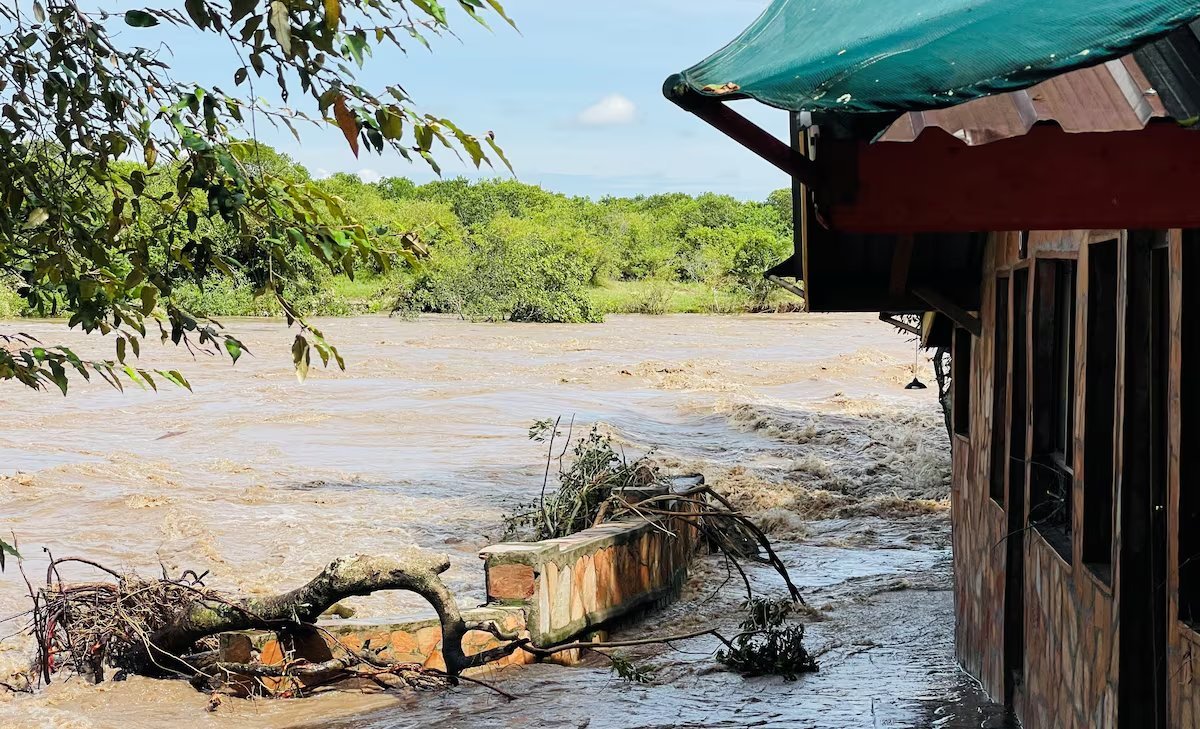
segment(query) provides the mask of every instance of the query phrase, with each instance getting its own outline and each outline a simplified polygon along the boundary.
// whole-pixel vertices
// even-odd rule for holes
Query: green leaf
[[[297,379],[301,383],[305,382],[310,366],[310,345],[306,338],[301,334],[297,334],[292,347],[292,353]]]
[[[436,0],[413,0],[414,4],[433,18],[441,25],[445,26],[447,23],[446,13],[444,7]]]
[[[494,153],[498,156],[510,173],[516,174],[515,173],[512,166],[500,147],[496,143],[494,140],[493,134],[489,131],[485,137],[487,143]]]
[[[345,35],[344,43],[348,52],[351,57],[360,68],[363,66],[364,56],[367,48],[366,39],[360,32]]]
[[[0,539],[0,570],[4,570],[6,555],[10,555],[15,557],[20,558],[21,556],[15,547],[2,539]]]
[[[401,138],[403,134],[403,117],[398,108],[390,105],[389,107],[380,109],[376,112],[381,131],[384,137],[390,140],[397,140]]]
[[[485,0],[492,9],[514,29],[517,29],[515,22],[507,15],[501,3],[496,0]]]
[[[190,384],[179,371],[175,370],[163,371],[165,370],[154,370],[159,374],[169,381],[178,386],[183,387],[190,392],[193,390]]]
[[[185,9],[189,16],[199,29],[203,30],[209,25],[210,19],[206,3],[202,0],[185,0]]]
[[[136,369],[129,365],[124,365],[123,370],[130,380],[137,384],[144,389],[145,389],[147,385],[146,381]]]
[[[124,19],[126,23],[133,27],[152,27],[159,24],[158,18],[143,10],[130,10],[125,13]]]
[[[236,23],[255,9],[258,0],[231,0],[231,7],[230,18],[233,23]]]
[[[286,56],[291,56],[291,28],[287,5],[281,0],[271,0],[269,22],[275,38]]]
[[[341,13],[340,0],[324,0],[325,18],[327,28],[335,31],[339,23]]]
[[[236,362],[242,354],[244,348],[240,342],[232,337],[226,337],[223,344],[231,357],[233,363],[236,364]]]
[[[142,303],[142,307],[141,311],[144,316],[149,316],[153,311],[157,303],[158,291],[154,286],[146,285],[141,288],[140,297]]]

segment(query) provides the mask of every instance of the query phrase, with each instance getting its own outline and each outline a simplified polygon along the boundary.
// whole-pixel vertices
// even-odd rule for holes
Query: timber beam
[[[687,86],[678,75],[673,75],[665,81],[663,89],[664,96],[681,108],[691,113],[728,136],[793,178],[806,185],[814,185],[818,179],[814,163],[809,158],[727,106],[725,101],[740,98],[735,94],[719,98],[698,93]]]
[[[889,293],[894,296],[902,296],[907,288],[909,272],[913,256],[914,244],[914,235],[908,234],[899,236],[894,246],[889,287]]]
[[[936,291],[927,287],[919,287],[913,289],[912,293],[926,303],[933,309],[943,314],[956,324],[969,332],[976,337],[980,337],[982,333],[981,323],[979,317],[961,308],[947,297]]]
[[[919,337],[923,336],[922,328],[917,327],[896,318],[898,315],[888,312],[881,312],[878,319],[898,329],[909,333]]]

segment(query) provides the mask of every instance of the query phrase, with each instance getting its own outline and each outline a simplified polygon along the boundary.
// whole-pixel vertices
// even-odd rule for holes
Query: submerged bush
[[[591,527],[604,520],[614,505],[619,506],[619,495],[622,489],[644,487],[663,483],[664,479],[649,459],[649,454],[630,461],[613,447],[611,436],[600,433],[595,424],[587,435],[559,450],[555,449],[558,421],[542,420],[534,423],[529,432],[530,439],[548,443],[547,467],[556,456],[559,462],[558,488],[535,503],[524,505],[518,513],[504,518],[506,539],[525,539],[531,541],[564,537]],[[571,452],[569,463],[564,458],[569,447]]]
[[[731,645],[715,654],[716,660],[744,676],[777,675],[793,681],[799,674],[818,671],[818,666],[803,644],[805,626],[798,622],[785,624],[795,608],[792,600],[755,597],[742,604],[747,616],[740,625],[742,632],[730,641]]]

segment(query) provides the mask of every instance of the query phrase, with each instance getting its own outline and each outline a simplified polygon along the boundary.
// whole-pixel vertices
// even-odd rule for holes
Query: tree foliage
[[[774,290],[762,274],[792,250],[790,215],[771,202],[747,202],[709,192],[695,197],[677,193],[629,198],[572,198],[511,180],[441,180],[423,186],[392,178],[368,186],[399,205],[423,201],[448,207],[459,226],[440,224],[435,228],[455,233],[429,245],[429,258],[407,283],[402,283],[402,304],[424,311],[455,312],[470,318],[554,321],[588,321],[603,313],[588,305],[588,290],[612,282],[650,282],[643,295],[651,300],[629,302],[638,312],[661,313],[666,304],[656,300],[672,285],[694,285],[737,298],[743,309],[764,310]],[[519,303],[530,299],[553,298],[560,304],[534,307],[539,317],[522,317]]]
[[[0,200],[0,273],[34,311],[68,316],[70,326],[114,337],[114,359],[84,362],[65,346],[44,345],[21,333],[0,334],[0,378],[39,388],[55,385],[66,393],[70,370],[87,379],[94,373],[119,388],[124,380],[155,388],[162,379],[187,387],[187,380],[177,371],[150,371],[137,366],[141,339],[150,333],[183,346],[223,351],[235,362],[245,346],[217,322],[194,313],[178,291],[222,280],[268,297],[298,331],[292,350],[298,376],[304,377],[315,349],[323,364],[343,359],[297,309],[293,282],[313,277],[315,268],[350,276],[365,266],[381,271],[420,249],[410,231],[363,220],[359,211],[290,161],[253,142],[258,124],[279,124],[293,131],[303,122],[336,126],[353,151],[392,152],[436,166],[435,149],[450,150],[478,165],[505,161],[490,132],[477,138],[446,119],[419,111],[398,83],[374,92],[356,82],[356,74],[378,46],[429,45],[429,37],[449,32],[450,14],[438,0],[186,0],[182,5],[134,8],[116,16],[75,0],[24,0],[0,6]],[[174,76],[170,51],[157,41],[155,26],[190,30],[232,63],[228,85],[206,87]],[[457,8],[481,24],[491,16],[511,23],[497,0],[456,0]],[[267,83],[291,108],[262,100]]]

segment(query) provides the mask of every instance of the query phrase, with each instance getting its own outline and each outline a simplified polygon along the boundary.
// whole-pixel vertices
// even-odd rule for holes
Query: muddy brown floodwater
[[[207,698],[180,682],[139,679],[93,686],[77,681],[56,682],[35,696],[0,696],[0,727],[408,727],[539,726],[594,727],[752,726],[837,728],[1002,726],[1005,718],[955,666],[948,513],[948,452],[934,390],[905,391],[913,363],[913,345],[871,316],[767,315],[738,317],[613,315],[602,325],[483,325],[432,316],[413,321],[366,317],[321,322],[349,363],[346,373],[316,370],[300,385],[289,368],[290,333],[278,321],[227,320],[253,353],[235,365],[147,343],[144,364],[183,369],[196,391],[116,392],[100,384],[77,383],[68,398],[5,386],[0,427],[0,526],[18,536],[29,575],[44,574],[44,548],[150,574],[208,569],[210,586],[253,594],[294,586],[339,554],[378,553],[414,543],[451,554],[449,582],[464,605],[482,601],[482,569],[475,551],[496,536],[503,513],[535,497],[541,485],[542,446],[524,437],[533,419],[574,415],[577,429],[598,422],[632,453],[652,449],[667,469],[702,472],[771,531],[796,581],[823,618],[809,623],[808,645],[822,652],[821,671],[790,682],[774,678],[743,679],[715,669],[707,643],[637,651],[633,658],[656,672],[650,685],[624,685],[602,664],[565,668],[547,665],[497,672],[490,678],[524,699],[511,704],[476,687],[424,694],[331,694],[291,701],[228,701],[212,714],[203,711]],[[650,618],[673,633],[708,624],[732,627],[740,595],[717,560],[704,560],[678,603]],[[68,333],[60,322],[22,322],[11,325],[49,342],[67,341],[84,353],[107,355],[109,342]],[[427,607],[411,594],[388,594],[353,600],[359,616],[403,616]],[[25,585],[12,567],[0,576],[0,609],[6,616],[26,608]],[[17,635],[0,642],[0,673],[28,663],[29,642]],[[780,588],[767,572],[751,571],[762,592]],[[932,373],[923,359],[920,376],[932,385]]]

